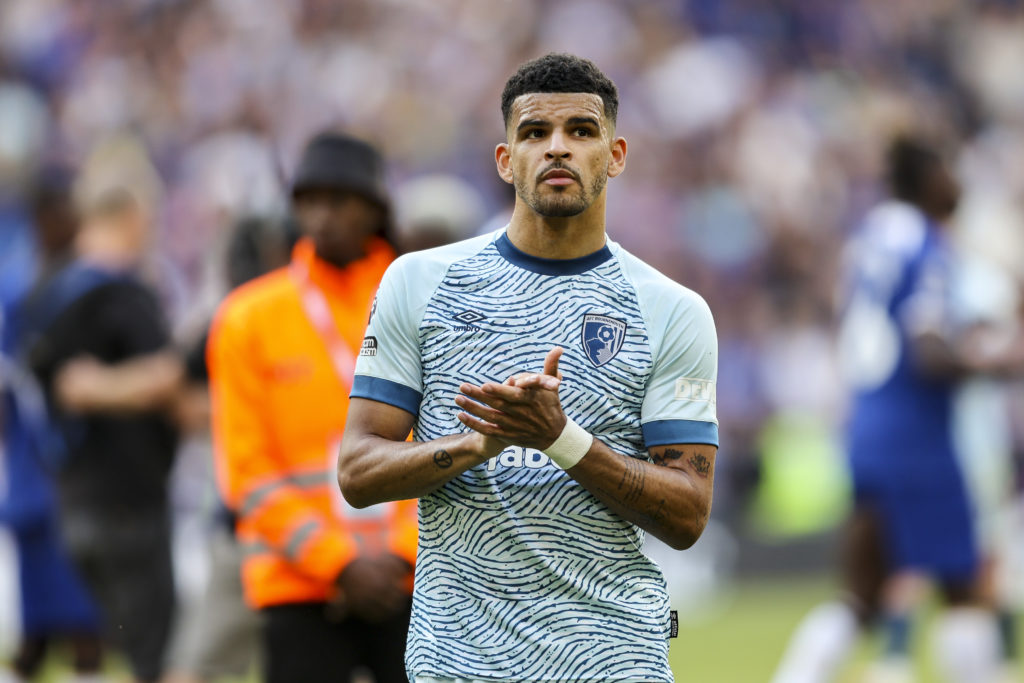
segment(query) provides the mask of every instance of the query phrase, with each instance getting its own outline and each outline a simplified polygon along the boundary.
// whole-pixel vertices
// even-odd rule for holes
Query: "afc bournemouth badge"
[[[583,348],[587,356],[597,368],[611,361],[622,347],[627,323],[603,315],[593,314],[585,314],[583,319],[582,340]]]

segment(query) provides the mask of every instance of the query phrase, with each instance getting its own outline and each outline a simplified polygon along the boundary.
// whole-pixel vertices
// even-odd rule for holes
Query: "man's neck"
[[[140,260],[138,250],[129,240],[114,232],[97,229],[83,229],[75,241],[75,253],[83,260],[104,267],[116,269],[125,269],[137,266]]]
[[[552,259],[568,259],[582,257],[600,250],[606,244],[605,223],[605,205],[602,197],[582,213],[572,217],[554,218],[539,215],[518,199],[507,231],[508,238],[516,248],[529,255]]]

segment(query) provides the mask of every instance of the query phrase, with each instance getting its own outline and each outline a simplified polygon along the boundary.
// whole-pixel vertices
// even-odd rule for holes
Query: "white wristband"
[[[594,437],[571,419],[567,417],[567,421],[559,437],[547,448],[543,452],[561,469],[566,470],[574,466],[584,457],[591,447]]]

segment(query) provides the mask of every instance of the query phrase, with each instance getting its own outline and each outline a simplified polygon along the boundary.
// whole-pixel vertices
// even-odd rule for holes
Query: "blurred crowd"
[[[493,169],[493,146],[504,138],[498,104],[503,81],[520,62],[552,50],[586,55],[620,87],[619,132],[629,141],[629,165],[609,195],[608,224],[611,238],[706,298],[715,314],[721,349],[718,410],[723,433],[715,517],[769,536],[790,537],[830,528],[843,514],[844,487],[838,431],[844,410],[843,370],[835,353],[836,293],[843,243],[864,212],[881,197],[881,155],[892,136],[909,131],[943,141],[965,190],[954,228],[964,273],[963,304],[990,321],[1010,323],[1018,313],[1024,266],[1024,3],[1012,0],[771,0],[500,0],[123,0],[5,0],[0,6],[0,286],[30,267],[35,249],[28,201],[46,169],[57,166],[80,171],[74,193],[82,203],[114,186],[129,188],[153,222],[146,272],[166,308],[174,337],[183,348],[195,344],[228,285],[225,253],[239,223],[279,219],[287,210],[287,186],[304,142],[323,128],[339,128],[375,143],[387,159],[399,238],[411,249],[428,229],[449,240],[503,225],[513,198]],[[985,421],[1008,410],[1012,397],[1002,388],[979,399],[989,408],[966,409],[962,434],[990,454],[979,475],[996,497],[1010,494],[1012,454],[1022,439],[1008,413],[995,430]],[[186,506],[211,494],[208,462],[196,456],[177,497]]]

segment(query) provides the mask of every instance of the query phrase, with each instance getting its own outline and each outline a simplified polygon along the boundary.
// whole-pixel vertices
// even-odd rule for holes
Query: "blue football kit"
[[[956,332],[957,323],[952,312],[950,252],[937,229],[917,207],[890,200],[870,211],[848,248],[849,294],[840,335],[840,349],[845,371],[854,389],[847,435],[849,456],[857,502],[874,506],[881,518],[891,562],[896,569],[918,569],[943,579],[967,580],[974,574],[978,559],[965,485],[955,455],[951,430],[953,394],[956,386],[951,380],[929,376],[920,369],[911,348],[914,338],[931,333],[947,339]]]

